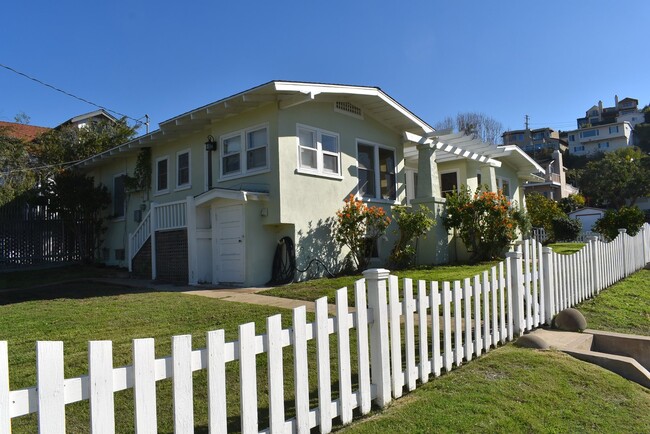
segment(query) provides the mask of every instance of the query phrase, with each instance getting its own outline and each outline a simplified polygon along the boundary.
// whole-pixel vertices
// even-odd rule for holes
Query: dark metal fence
[[[87,250],[86,245],[92,238],[92,231],[89,225],[80,220],[65,224],[60,215],[52,210],[42,198],[31,199],[19,198],[1,207],[0,208],[0,270],[12,269],[40,265],[79,261],[83,259],[83,253]]]

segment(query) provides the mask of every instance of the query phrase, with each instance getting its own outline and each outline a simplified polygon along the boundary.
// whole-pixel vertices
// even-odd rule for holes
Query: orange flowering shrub
[[[501,190],[497,192],[476,190],[473,195],[464,185],[460,191],[447,196],[447,207],[443,222],[447,230],[455,229],[468,250],[472,254],[471,259],[475,261],[492,259],[500,256],[510,242],[517,238],[516,232],[518,228],[524,232],[528,229],[527,217],[524,212],[515,209]]]
[[[369,207],[364,203],[351,194],[345,199],[343,208],[336,213],[337,219],[335,229],[335,237],[337,242],[342,246],[347,246],[350,250],[351,256],[358,270],[366,269],[372,253],[372,249],[378,238],[385,234],[387,228],[391,220],[386,214],[383,208],[373,206]]]

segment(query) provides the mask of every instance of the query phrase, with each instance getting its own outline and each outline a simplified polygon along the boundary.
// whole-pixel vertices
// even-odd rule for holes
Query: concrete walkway
[[[121,278],[95,278],[87,280],[137,288],[149,288],[157,291],[172,292],[179,292],[185,294],[218,299],[227,301],[276,307],[287,309],[292,309],[305,305],[308,312],[315,312],[315,303],[310,301],[292,299],[262,295],[257,293],[271,289],[271,287],[234,288],[232,287],[220,287],[212,285],[200,285],[194,286],[184,285],[162,284],[141,279]],[[328,304],[328,311],[330,315],[335,315],[336,309],[334,305]]]

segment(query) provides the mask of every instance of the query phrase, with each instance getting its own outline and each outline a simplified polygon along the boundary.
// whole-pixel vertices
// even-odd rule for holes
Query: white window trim
[[[365,202],[373,202],[387,204],[399,204],[398,183],[397,153],[395,148],[371,141],[357,138],[355,149],[356,155],[357,179],[357,190],[356,197]],[[358,175],[359,167],[358,160],[359,162],[358,148],[361,143],[361,145],[372,146],[374,149],[374,160],[375,168],[374,166],[375,178],[375,196],[370,198],[361,196],[358,190]],[[395,159],[396,164],[394,168],[395,176],[395,191],[396,199],[384,199],[380,197],[381,194],[379,172],[379,149],[381,148],[387,150],[392,151]]]
[[[416,199],[415,184],[415,176],[419,172],[415,169],[409,168],[405,168],[405,178],[406,182],[405,184],[406,198],[406,202],[409,206],[412,200]]]
[[[444,193],[442,189],[442,175],[444,174],[455,173],[456,175],[456,181],[458,185],[456,185],[456,192],[459,193],[460,191],[460,183],[461,185],[460,176],[460,170],[458,169],[450,169],[448,170],[444,170],[439,172],[439,174],[440,195],[444,198]]]
[[[192,188],[192,172],[191,149],[187,148],[176,153],[176,165],[175,169],[176,175],[176,184],[175,191],[180,191]],[[179,168],[180,170],[179,161],[179,156],[188,153],[188,182],[184,184],[179,184]]]
[[[112,191],[113,213],[115,210],[115,203],[114,205],[115,197],[115,180],[120,177],[122,176],[126,176],[128,174],[125,172],[120,172],[122,173],[115,174],[113,177]],[[113,218],[112,221],[114,222],[118,222],[126,220],[126,214],[127,210],[126,201],[127,200],[126,195],[126,186],[124,186],[125,190],[124,204],[123,205],[124,209],[124,213],[122,216]]]
[[[154,180],[155,184],[155,191],[154,196],[157,196],[169,193],[170,177],[170,170],[169,157],[170,156],[167,155],[156,158],[155,163],[155,176]],[[167,159],[167,188],[159,191],[158,178],[159,174],[158,170],[158,166],[159,162]]]
[[[341,168],[341,153],[340,134],[304,124],[297,123],[296,126],[297,162],[297,168],[295,172],[306,175],[310,175],[341,180],[343,179]],[[301,167],[301,147],[300,143],[299,132],[301,129],[310,131],[314,133],[316,137],[316,143],[317,147],[314,149],[316,152],[317,167],[316,169],[305,167]],[[337,141],[337,153],[322,150],[322,134],[336,137]],[[337,173],[332,173],[324,171],[324,155],[333,155],[336,154],[338,163]]]
[[[222,135],[219,139],[219,162],[219,181],[224,181],[249,176],[256,174],[266,173],[270,171],[270,137],[269,124],[265,123]],[[247,162],[246,153],[248,149],[247,137],[248,133],[261,129],[266,129],[267,140],[266,151],[266,165],[263,167],[249,170],[247,167]],[[230,138],[240,136],[241,143],[240,156],[240,167],[238,172],[224,175],[223,170],[223,152],[224,148],[223,141]]]

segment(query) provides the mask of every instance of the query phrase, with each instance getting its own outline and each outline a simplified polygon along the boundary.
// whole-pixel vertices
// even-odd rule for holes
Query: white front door
[[[221,283],[243,283],[245,279],[245,247],[244,230],[243,205],[233,205],[229,206],[221,207],[216,208],[215,214],[216,222],[216,250],[215,255],[218,280]]]

